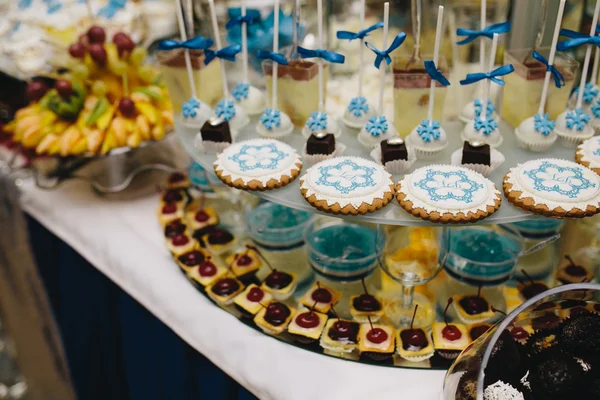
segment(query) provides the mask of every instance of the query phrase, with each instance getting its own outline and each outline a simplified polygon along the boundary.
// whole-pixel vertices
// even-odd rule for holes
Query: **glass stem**
[[[412,286],[409,286],[403,285],[403,298],[402,305],[403,303],[403,308],[408,309],[412,309],[413,307],[414,293],[415,287],[411,285]]]

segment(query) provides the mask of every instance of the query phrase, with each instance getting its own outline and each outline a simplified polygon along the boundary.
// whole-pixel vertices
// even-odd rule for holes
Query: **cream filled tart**
[[[195,267],[191,268],[188,273],[188,277],[199,284],[203,287],[209,286],[222,277],[227,274],[228,270],[225,268],[213,262],[211,256],[206,256],[204,260]]]
[[[235,297],[244,290],[244,284],[232,276],[226,275],[218,279],[208,287],[207,292],[208,296],[220,305],[224,306],[232,304]]]
[[[293,293],[297,285],[297,275],[293,273],[287,273],[282,271],[274,270],[264,279],[261,285],[262,288],[272,294],[275,299],[282,301],[288,299]]]
[[[397,334],[396,341],[397,352],[399,356],[408,361],[413,362],[419,362],[424,361],[430,358],[434,355],[434,348],[428,332],[423,328],[408,328],[399,330]]]
[[[376,324],[364,323],[366,324],[361,324],[359,332],[359,351],[361,356],[366,356],[374,360],[379,361],[391,358],[393,356],[395,349],[395,333],[393,327],[381,324]]]
[[[262,308],[255,316],[254,319],[255,324],[261,328],[266,333],[274,335],[282,333],[286,328],[292,319],[295,313],[295,310],[283,303],[275,301]]]
[[[303,344],[308,344],[316,342],[320,337],[326,325],[328,319],[327,315],[311,310],[307,310],[296,314],[288,327],[288,333],[294,336],[294,339]]]
[[[267,292],[255,284],[250,284],[244,291],[235,297],[234,302],[237,309],[247,316],[254,316],[263,308],[263,304],[267,304],[271,303],[273,299],[272,295]]]
[[[314,306],[314,309],[322,313],[328,313],[331,309],[339,300],[342,294],[338,291],[320,284],[319,282],[316,282],[304,295],[300,300],[300,303],[309,308]]]
[[[166,243],[167,248],[169,249],[174,256],[178,257],[195,249],[196,247],[196,241],[185,233],[182,233],[171,238],[167,238]]]
[[[356,322],[336,318],[332,318],[327,321],[325,328],[320,340],[320,345],[322,348],[330,353],[340,355],[350,353],[358,348],[360,324]]]
[[[206,208],[190,210],[186,212],[186,218],[189,224],[191,229],[195,230],[202,229],[209,226],[214,226],[218,224],[219,220],[217,215],[215,211],[212,207],[204,207]]]

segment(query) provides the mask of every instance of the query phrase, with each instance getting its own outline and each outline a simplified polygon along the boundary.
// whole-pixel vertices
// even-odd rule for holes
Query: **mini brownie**
[[[232,141],[230,129],[228,121],[223,120],[219,118],[212,119],[212,118],[205,122],[200,130],[201,136],[203,141],[224,142],[231,143]]]
[[[388,162],[398,160],[408,160],[408,151],[405,143],[403,139],[399,138],[394,138],[392,139],[384,140],[380,142],[381,152],[381,161],[384,165]]]
[[[476,164],[489,165],[491,164],[490,145],[482,142],[474,141],[471,142],[465,141],[463,146],[462,159],[461,164]]]
[[[334,135],[329,133],[321,132],[316,132],[311,134],[307,141],[306,152],[310,155],[329,155],[334,153],[336,144]]]

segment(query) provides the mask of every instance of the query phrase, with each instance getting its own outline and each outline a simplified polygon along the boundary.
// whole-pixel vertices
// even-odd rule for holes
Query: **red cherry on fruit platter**
[[[442,330],[442,336],[446,339],[450,341],[454,341],[460,339],[462,335],[461,331],[454,325],[448,324],[447,319],[447,313],[449,308],[453,301],[453,299],[449,297],[447,305],[444,312],[444,322],[446,325]]]
[[[48,91],[48,87],[44,81],[34,80],[27,85],[26,91],[26,95],[30,102],[37,101],[41,99]]]
[[[113,37],[113,42],[116,46],[119,53],[119,55],[121,55],[126,52],[131,53],[136,46],[135,42],[129,38],[129,37],[125,35],[123,36],[119,36],[118,39],[114,38]]]
[[[70,45],[68,50],[70,55],[75,58],[81,59],[85,57],[86,51],[86,47],[84,44],[80,43],[75,43],[71,45]]]
[[[101,44],[105,42],[106,38],[106,33],[104,29],[102,27],[98,26],[93,26],[88,30],[87,35],[87,37],[90,43],[97,43]]]
[[[107,58],[107,54],[102,44],[95,43],[90,45],[89,50],[90,57],[97,63],[99,64],[103,64],[106,62]]]
[[[73,93],[73,88],[71,82],[66,80],[57,80],[55,84],[55,88],[59,95],[64,99],[68,99]]]
[[[119,103],[118,108],[122,115],[126,117],[131,117],[135,115],[136,109],[134,102],[130,99],[128,98],[124,98],[119,101]]]

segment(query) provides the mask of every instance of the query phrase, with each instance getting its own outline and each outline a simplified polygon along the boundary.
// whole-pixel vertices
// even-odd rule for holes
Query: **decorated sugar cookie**
[[[420,168],[405,177],[399,183],[397,189],[397,199],[401,206],[410,213],[423,219],[434,222],[449,223],[466,223],[478,221],[491,215],[500,207],[501,201],[500,193],[492,182],[478,173],[463,167],[448,165],[433,165]]]
[[[301,176],[300,183],[301,193],[310,204],[321,211],[338,214],[346,214],[357,215],[375,211],[385,206],[393,199],[394,191],[394,185],[391,175],[380,165],[368,160],[357,157],[335,157],[321,162],[308,169],[305,175]]]
[[[286,144],[274,139],[253,139],[237,143],[232,145],[219,154],[214,164],[214,168],[217,175],[223,182],[232,187],[248,190],[268,190],[278,188],[286,185],[292,181],[298,176],[302,166],[301,158],[293,148]]]
[[[591,170],[571,161],[547,158],[529,161],[513,168],[505,175],[503,187],[506,198],[514,205],[526,211],[553,217],[583,217],[595,214],[600,211],[600,177]]]
[[[600,136],[595,136],[578,146],[575,156],[575,159],[577,163],[582,165],[591,169],[595,172],[600,175]]]

